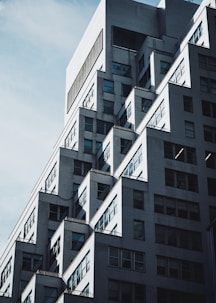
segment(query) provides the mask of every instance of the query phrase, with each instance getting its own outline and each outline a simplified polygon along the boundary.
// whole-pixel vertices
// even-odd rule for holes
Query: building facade
[[[29,202],[11,234],[0,262],[0,302],[45,303],[93,302],[164,303],[211,303],[215,302],[215,252],[212,237],[212,228],[216,212],[216,9],[215,0],[205,0],[199,5],[185,0],[163,0],[155,7],[130,0],[101,0],[97,9],[67,68],[66,75],[65,124],[62,133],[55,146],[51,157],[32,193]]]

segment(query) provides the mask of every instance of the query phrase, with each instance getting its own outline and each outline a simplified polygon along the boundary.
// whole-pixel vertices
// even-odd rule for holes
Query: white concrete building
[[[101,0],[99,5],[67,69],[65,107],[65,126],[48,163],[33,191],[28,204],[11,234],[6,248],[0,260],[0,302],[45,303],[93,302],[164,303],[216,303],[215,276],[215,250],[208,232],[216,216],[216,22],[216,1],[205,0],[199,5],[183,0],[163,0],[155,7],[130,0]]]

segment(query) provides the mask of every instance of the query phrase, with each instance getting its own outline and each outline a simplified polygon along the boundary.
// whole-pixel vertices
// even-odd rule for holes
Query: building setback
[[[10,236],[0,262],[0,303],[54,303],[120,302],[129,303],[216,303],[215,290],[215,258],[216,176],[216,6],[215,0],[205,0],[199,5],[185,0],[163,0],[155,7],[130,0],[101,0],[97,9],[67,68],[66,77],[65,122],[63,131],[22,215]]]

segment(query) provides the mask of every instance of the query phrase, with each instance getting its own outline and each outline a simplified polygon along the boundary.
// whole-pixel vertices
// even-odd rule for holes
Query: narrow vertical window
[[[193,102],[192,97],[188,96],[183,96],[183,99],[184,111],[193,113]]]
[[[92,132],[93,130],[93,118],[87,117],[85,117],[85,131],[87,131]]]
[[[114,94],[114,82],[109,80],[104,79],[103,82],[103,92],[105,92],[109,93]]]
[[[93,147],[93,143],[92,140],[84,139],[84,153],[92,154]]]
[[[134,229],[134,239],[139,240],[144,240],[145,238],[144,223],[144,221],[138,220],[134,220],[134,227],[133,225]]]
[[[139,190],[133,190],[133,204],[134,208],[139,209],[144,209],[144,192]]]
[[[195,128],[194,123],[189,121],[185,121],[185,136],[189,138],[195,138]]]

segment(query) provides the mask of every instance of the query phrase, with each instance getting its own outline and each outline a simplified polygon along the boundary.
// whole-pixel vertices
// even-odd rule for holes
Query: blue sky
[[[0,0],[0,139],[1,145],[0,170],[0,252],[5,245],[5,242],[17,221],[29,199],[33,188],[52,152],[53,147],[63,127],[65,88],[65,69],[99,1],[98,0]],[[158,0],[142,0],[138,1],[157,6]]]

